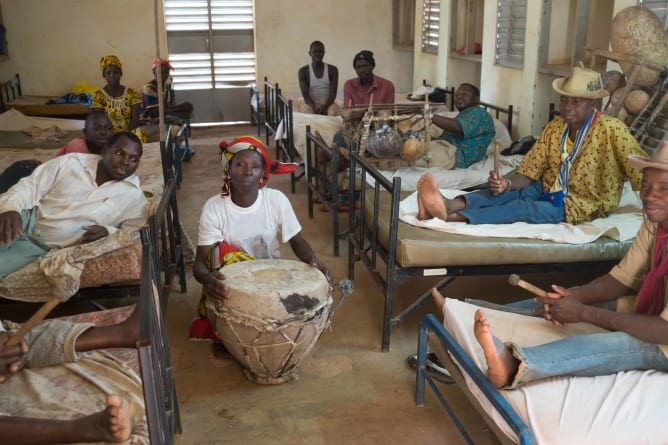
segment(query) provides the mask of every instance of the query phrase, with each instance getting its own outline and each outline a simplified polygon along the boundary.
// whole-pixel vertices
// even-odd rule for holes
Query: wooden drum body
[[[331,289],[327,280],[320,271],[299,261],[274,259],[246,261],[225,266],[221,271],[225,276],[225,284],[229,290],[229,295],[224,304],[218,306],[211,300],[207,301],[207,311],[215,331],[231,354],[244,366],[246,377],[255,382],[265,384],[279,384],[296,378],[296,367],[309,354],[322,333],[329,326],[332,301]]]

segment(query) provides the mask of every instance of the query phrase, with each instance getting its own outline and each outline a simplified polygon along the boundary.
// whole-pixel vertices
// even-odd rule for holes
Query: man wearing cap
[[[344,85],[344,102],[343,107],[348,108],[356,106],[367,105],[372,102],[375,104],[390,104],[394,103],[395,97],[395,89],[394,84],[390,81],[374,74],[375,60],[372,52],[368,50],[363,50],[355,55],[353,61],[353,66],[358,76],[359,77],[347,80]]]
[[[154,78],[143,86],[141,94],[142,101],[141,120],[147,123],[154,124],[158,123],[159,111],[158,113],[159,99],[157,79],[159,64],[162,85],[164,104],[164,112],[166,121],[179,121],[186,120],[192,117],[193,107],[189,102],[185,102],[178,104],[174,103],[169,73],[173,68],[167,59],[155,59],[152,64],[152,70]]]
[[[597,100],[608,95],[597,71],[575,66],[570,77],[555,79],[553,89],[561,95],[559,107],[560,115],[546,126],[539,139],[525,157],[516,173],[509,178],[490,172],[488,189],[448,199],[441,195],[433,177],[428,172],[418,182],[418,219],[423,220],[435,217],[448,221],[467,222],[473,224],[501,224],[519,221],[540,224],[568,223],[577,224],[606,216],[618,206],[625,178],[629,179],[634,190],[640,190],[641,173],[630,165],[627,155],[647,157],[624,123],[613,117],[602,114],[594,108]]]

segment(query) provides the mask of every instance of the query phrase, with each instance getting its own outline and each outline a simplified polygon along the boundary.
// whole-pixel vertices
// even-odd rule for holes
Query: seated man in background
[[[432,123],[444,131],[439,138],[446,141],[454,148],[455,168],[465,168],[485,158],[488,146],[496,134],[492,117],[484,108],[480,107],[480,93],[478,88],[468,83],[462,83],[457,89],[454,95],[454,103],[459,112],[454,118],[433,114]]]
[[[0,279],[42,256],[53,248],[61,248],[93,241],[114,233],[120,228],[127,230],[138,230],[146,221],[147,203],[135,172],[142,154],[142,146],[137,136],[128,131],[114,134],[101,155],[74,153],[52,159],[42,164],[29,176],[22,179],[5,193],[0,196]]]
[[[344,85],[344,91],[343,108],[348,108],[358,106],[368,105],[372,100],[374,104],[392,104],[395,100],[395,89],[394,84],[390,81],[374,74],[373,71],[376,65],[372,51],[364,50],[355,55],[353,61],[353,66],[358,76],[359,77],[347,80]]]
[[[336,66],[324,63],[323,60],[325,52],[325,48],[323,43],[319,41],[313,41],[310,46],[308,55],[309,54],[311,58],[311,63],[300,68],[298,72],[299,83],[304,102],[298,105],[298,112],[304,113],[337,116],[340,114],[340,107],[335,103],[338,87],[338,70]]]
[[[83,132],[83,136],[78,137],[70,141],[55,154],[59,156],[70,153],[87,153],[100,154],[107,143],[109,138],[113,133],[113,128],[110,120],[104,110],[98,109],[92,109],[86,117]],[[30,175],[41,162],[36,160],[21,160],[15,162],[0,174],[0,194],[5,192],[22,178]]]
[[[632,168],[627,158],[628,155],[647,156],[622,122],[595,110],[595,101],[609,94],[603,87],[599,72],[575,66],[570,77],[556,79],[553,83],[554,90],[561,95],[559,107],[560,115],[548,124],[513,176],[506,178],[492,171],[488,180],[489,188],[450,199],[442,197],[432,175],[427,173],[418,181],[418,219],[424,220],[436,217],[446,221],[456,221],[474,224],[501,224],[519,222],[542,224],[555,224],[563,222],[578,224],[605,216],[618,207],[625,178],[629,179],[634,190],[640,190],[641,172]]]
[[[139,337],[139,311],[137,307],[124,322],[109,326],[95,326],[91,323],[76,323],[60,320],[51,320],[34,327],[18,345],[7,346],[8,333],[0,322],[0,383],[4,384],[0,391],[0,444],[37,444],[99,442],[124,442],[130,438],[136,419],[143,407],[133,406],[143,399],[141,385],[136,384],[138,377],[133,372],[121,367],[107,370],[88,352],[99,349],[114,348],[134,348]],[[26,406],[26,396],[22,391],[27,384],[39,394],[46,393],[44,400],[49,400],[50,385],[60,386],[62,382],[43,381],[26,377],[26,382],[15,382],[11,377],[20,373],[23,368],[37,369],[89,360],[96,365],[87,368],[86,380],[106,394],[105,409],[74,419],[69,412],[86,412],[88,407],[79,403],[75,406],[67,406],[67,401],[62,401],[62,417],[52,418],[20,417],[11,415]],[[122,396],[108,393],[121,387],[126,392]],[[67,375],[77,371],[67,370],[60,378]],[[122,373],[111,384],[116,372]]]

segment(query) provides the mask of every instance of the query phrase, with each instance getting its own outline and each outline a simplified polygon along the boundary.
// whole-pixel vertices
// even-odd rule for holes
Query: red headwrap
[[[228,144],[226,141],[221,141],[219,145],[222,152],[222,156],[221,163],[226,183],[228,180],[227,175],[230,161],[237,153],[243,150],[257,150],[262,156],[265,170],[263,180],[260,184],[260,188],[264,187],[268,182],[270,174],[287,174],[295,172],[298,168],[298,164],[294,163],[282,163],[271,159],[261,140],[251,136],[240,136]]]
[[[161,65],[167,66],[169,69],[170,70],[174,69],[167,59],[159,59],[154,59],[152,63],[152,69],[154,69],[158,66],[158,62]]]

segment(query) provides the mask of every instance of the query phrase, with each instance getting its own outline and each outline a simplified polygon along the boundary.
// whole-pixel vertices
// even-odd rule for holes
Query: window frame
[[[439,41],[440,35],[440,0],[423,0],[422,19],[422,31],[421,46],[422,52],[432,54],[438,54]]]
[[[528,4],[527,0],[497,0],[497,14],[495,44],[495,65],[519,69],[523,69],[524,55],[526,44],[526,21]],[[521,31],[516,29],[517,25],[520,25]]]

